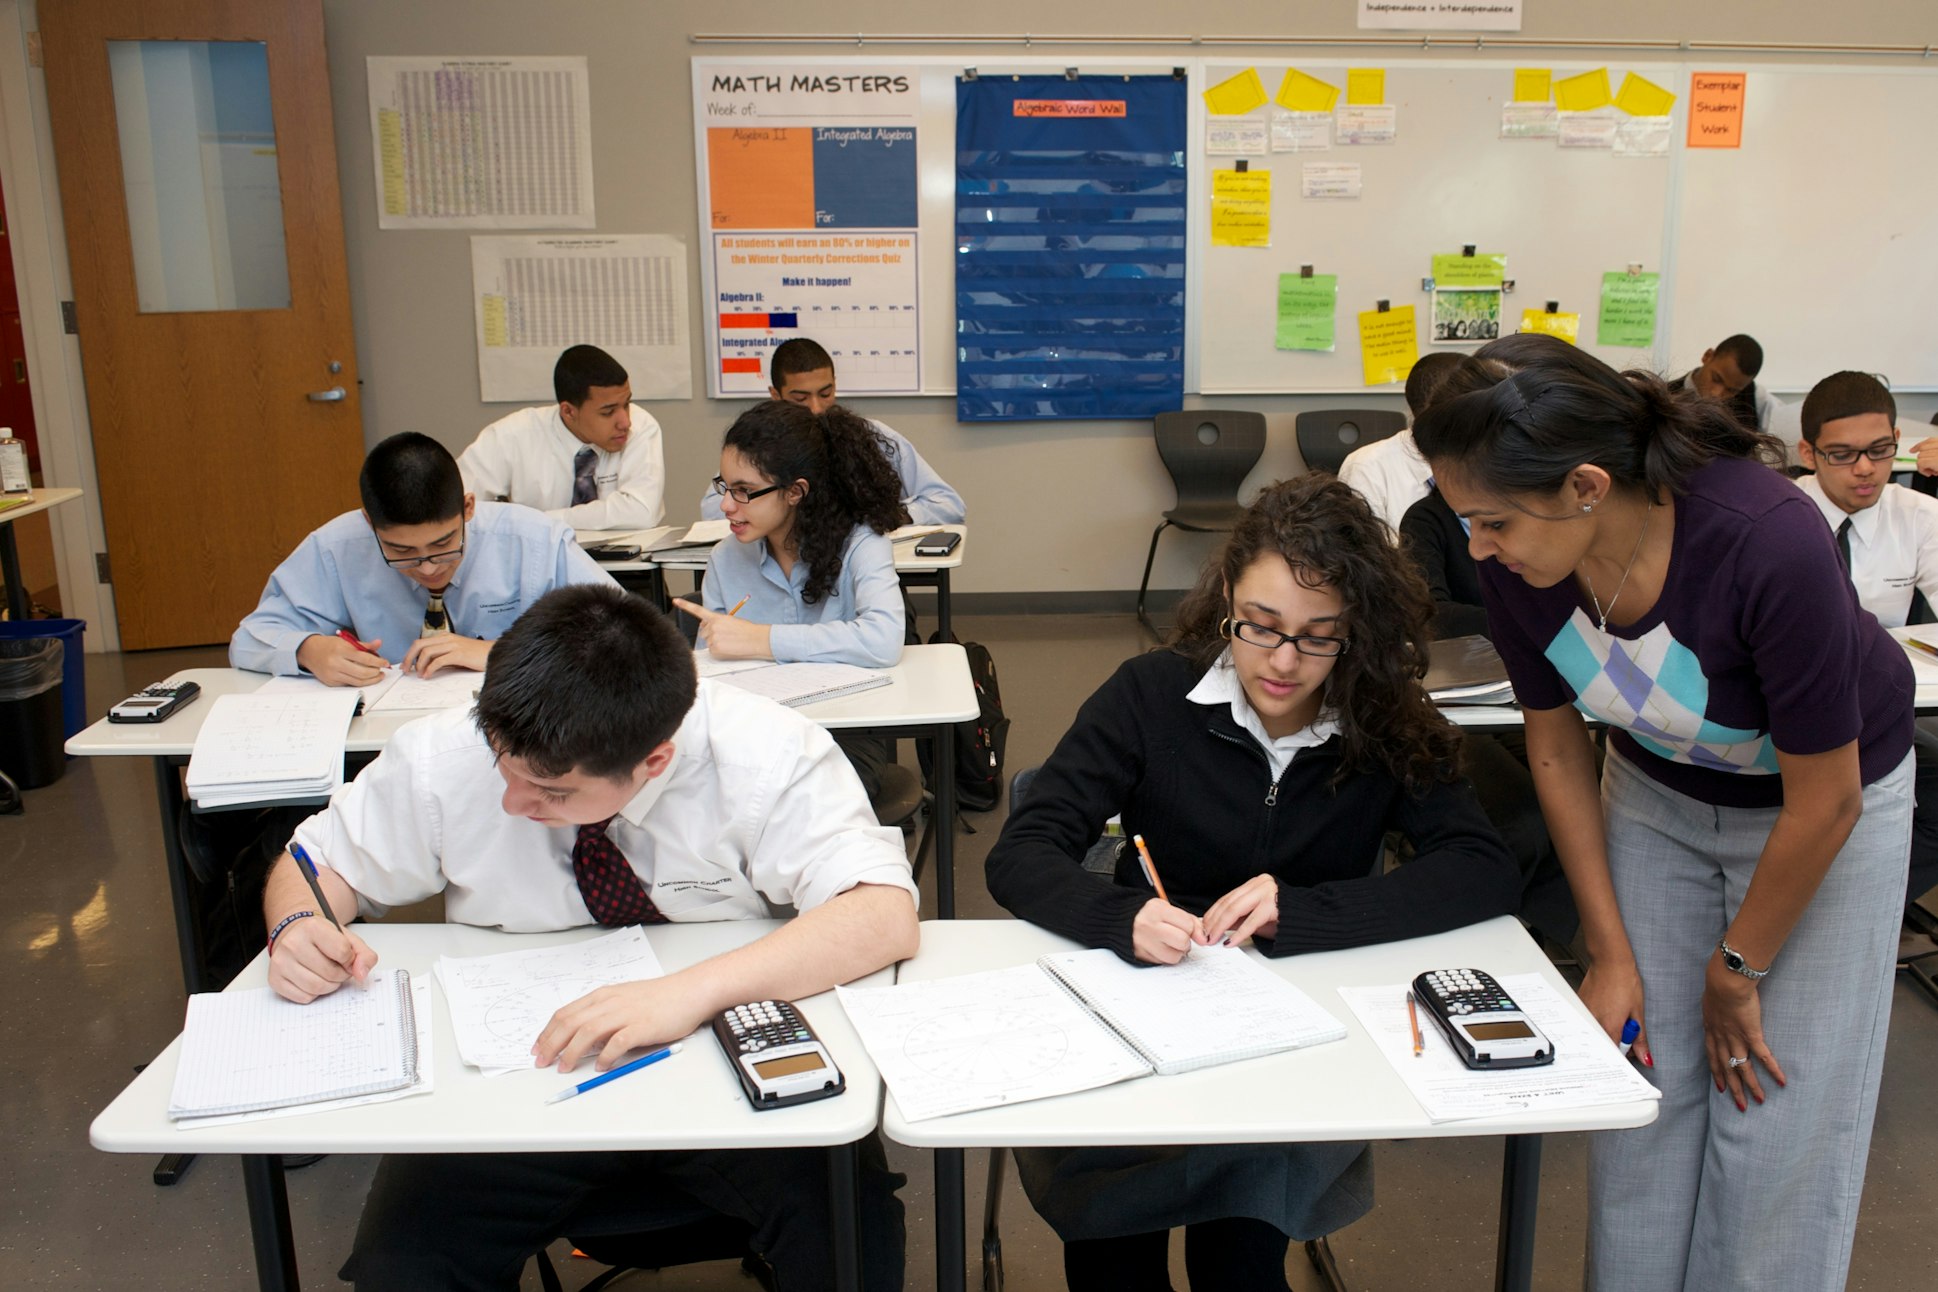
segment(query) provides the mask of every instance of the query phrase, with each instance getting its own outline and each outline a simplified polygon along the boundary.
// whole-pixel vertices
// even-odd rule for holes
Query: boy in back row
[[[330,686],[375,684],[388,663],[425,677],[452,668],[484,670],[490,644],[547,591],[570,584],[614,582],[576,544],[571,529],[526,507],[478,501],[464,489],[457,464],[441,443],[407,431],[380,442],[367,456],[359,478],[362,510],[341,515],[308,536],[271,574],[256,610],[244,618],[230,641],[230,663],[241,669],[285,675],[309,674]]]

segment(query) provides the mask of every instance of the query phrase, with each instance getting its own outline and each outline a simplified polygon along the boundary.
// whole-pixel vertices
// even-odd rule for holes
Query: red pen
[[[357,650],[375,655],[380,653],[360,640],[347,629],[341,629],[336,633],[337,637],[356,648]]]

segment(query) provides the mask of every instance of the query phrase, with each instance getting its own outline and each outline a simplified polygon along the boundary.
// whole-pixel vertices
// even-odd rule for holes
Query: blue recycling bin
[[[79,733],[87,724],[83,638],[86,622],[82,620],[56,618],[19,621],[0,621],[0,640],[57,638],[63,642],[64,652],[62,692],[63,741]]]

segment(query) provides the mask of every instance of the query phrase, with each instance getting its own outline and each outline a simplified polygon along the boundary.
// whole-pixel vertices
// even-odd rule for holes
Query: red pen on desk
[[[360,651],[375,655],[380,653],[367,644],[360,640],[347,629],[339,629],[336,636]]]

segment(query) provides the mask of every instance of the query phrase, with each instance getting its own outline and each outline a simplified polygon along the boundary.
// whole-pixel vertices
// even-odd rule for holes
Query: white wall
[[[416,428],[458,449],[508,406],[479,403],[471,313],[468,233],[378,231],[363,60],[370,55],[583,54],[590,63],[597,210],[602,233],[671,233],[689,246],[689,284],[700,282],[688,63],[693,55],[800,56],[816,49],[787,42],[740,47],[692,44],[691,34],[790,31],[1008,34],[1045,29],[1044,8],[1024,0],[988,0],[976,6],[912,6],[897,0],[800,1],[784,6],[735,0],[588,0],[546,4],[504,0],[324,0],[367,439]],[[972,550],[955,586],[961,591],[1044,594],[1135,589],[1151,528],[1174,497],[1143,421],[959,425],[949,398],[863,400],[859,407],[907,433],[971,506]],[[1671,0],[1608,0],[1596,5],[1528,0],[1526,37],[1917,43],[1938,42],[1938,14],[1927,0],[1880,0],[1832,8],[1807,0],[1715,0],[1697,7]],[[1209,10],[1147,0],[1073,0],[1053,13],[1055,32],[1165,35],[1354,34],[1354,0],[1229,0]],[[719,438],[741,403],[694,398],[649,406],[665,429],[671,520],[690,518],[715,463]],[[1302,469],[1292,438],[1292,413],[1341,399],[1276,397],[1245,401],[1270,416],[1270,441],[1254,485]],[[1167,535],[1153,586],[1184,587],[1214,539]],[[1054,53],[1080,66],[1087,50],[1017,46],[965,48],[964,64],[999,67],[1005,55]],[[704,390],[697,299],[691,308],[696,390]],[[933,47],[869,45],[866,54],[943,52]],[[1092,59],[1131,52],[1122,45],[1095,47]],[[1370,406],[1398,406],[1395,395],[1372,395]],[[824,47],[832,58],[857,51],[853,44]],[[1931,408],[1916,405],[1906,411],[1922,421]],[[1756,61],[1730,54],[1731,66]]]

